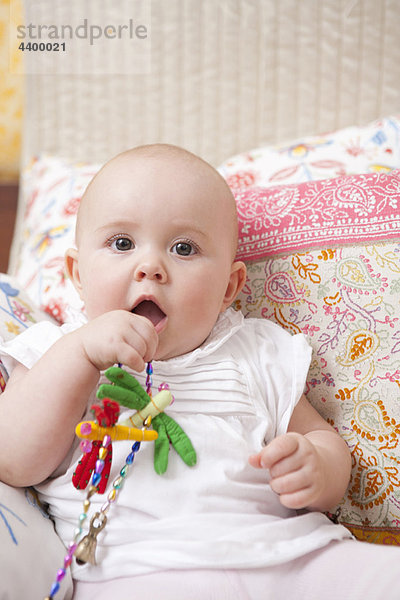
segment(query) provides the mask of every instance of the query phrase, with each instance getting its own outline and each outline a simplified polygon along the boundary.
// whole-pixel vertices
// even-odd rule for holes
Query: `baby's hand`
[[[292,509],[299,509],[312,506],[314,501],[319,498],[325,486],[325,472],[323,462],[316,447],[304,436],[295,432],[291,432],[276,438],[256,455],[250,456],[249,463],[256,468],[269,469],[271,478],[270,483],[271,489],[280,496],[280,502],[285,506]]]
[[[84,355],[100,372],[117,363],[121,363],[138,372],[143,370],[146,362],[153,358],[158,344],[158,335],[151,321],[144,317],[122,310],[116,310],[104,314],[94,319],[70,335],[79,336]]]

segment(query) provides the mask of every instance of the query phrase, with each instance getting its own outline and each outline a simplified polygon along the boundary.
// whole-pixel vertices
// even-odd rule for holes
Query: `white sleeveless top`
[[[303,335],[292,336],[277,325],[262,319],[244,319],[241,313],[228,309],[220,317],[206,342],[190,353],[164,361],[154,361],[154,391],[163,380],[168,383],[176,401],[165,411],[181,425],[192,441],[197,453],[197,465],[187,468],[171,446],[167,473],[158,476],[153,469],[153,444],[143,443],[116,502],[109,511],[107,526],[98,536],[97,565],[73,566],[73,578],[85,581],[97,581],[167,569],[226,568],[254,568],[282,563],[324,546],[331,541],[351,537],[349,531],[317,512],[299,514],[282,506],[268,483],[268,472],[252,468],[248,463],[248,456],[258,451],[276,436],[285,433],[294,407],[302,395],[312,352]],[[73,488],[71,477],[82,452],[76,447],[66,473],[37,486],[43,501],[48,503],[59,534],[66,544],[72,539],[86,494]],[[80,323],[59,327],[43,322],[32,327],[12,341],[0,346],[0,356],[8,369],[12,369],[12,359],[31,367],[48,347],[67,332],[77,327]],[[132,442],[115,442],[113,446],[113,459],[110,482],[115,479],[129,454]],[[105,495],[95,495],[91,500],[91,515],[101,508],[111,487],[110,483]],[[134,375],[144,386],[145,374]],[[121,414],[121,421],[130,413]]]

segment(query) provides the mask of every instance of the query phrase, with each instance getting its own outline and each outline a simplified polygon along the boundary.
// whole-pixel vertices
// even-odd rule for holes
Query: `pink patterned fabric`
[[[304,182],[299,184],[265,188],[253,187],[239,190],[235,193],[239,216],[239,243],[238,258],[248,260],[258,259],[294,250],[303,250],[311,247],[318,248],[331,245],[387,240],[400,236],[400,169],[387,173],[373,173],[347,176],[328,180]]]

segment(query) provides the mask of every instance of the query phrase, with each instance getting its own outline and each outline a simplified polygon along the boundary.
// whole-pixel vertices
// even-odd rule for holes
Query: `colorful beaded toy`
[[[150,361],[146,367],[146,392],[140,385],[135,378],[122,369],[121,365],[108,369],[104,374],[112,384],[102,384],[97,391],[97,397],[103,400],[103,406],[92,406],[97,422],[85,421],[78,424],[75,432],[82,440],[80,445],[83,455],[77,466],[72,479],[74,486],[78,489],[85,489],[90,483],[74,536],[68,547],[63,566],[58,570],[49,595],[44,600],[52,600],[57,593],[75,554],[77,564],[96,564],[95,553],[97,536],[107,524],[107,514],[111,506],[115,502],[130,468],[143,441],[155,441],[154,468],[159,475],[167,470],[170,443],[188,466],[196,465],[196,453],[188,437],[179,425],[162,411],[174,400],[167,384],[162,384],[159,388],[159,393],[152,397],[152,380],[153,368]],[[84,523],[87,519],[92,497],[95,493],[103,494],[107,486],[112,460],[112,441],[135,440],[124,464],[115,480],[104,504],[91,518],[88,534],[81,539]],[[117,424],[120,405],[137,410],[134,414],[121,424]],[[155,430],[148,430],[151,424]]]

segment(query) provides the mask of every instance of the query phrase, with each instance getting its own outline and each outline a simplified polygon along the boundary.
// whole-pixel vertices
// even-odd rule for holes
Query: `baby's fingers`
[[[157,349],[158,343],[158,335],[152,323],[145,317],[136,315],[132,315],[131,322],[131,329],[129,334],[127,334],[127,341],[135,348],[136,346],[143,360],[147,362],[153,359]]]
[[[290,509],[299,510],[310,506],[315,500],[318,496],[311,487],[307,487],[302,489],[297,490],[291,493],[282,494],[278,497],[282,505]]]
[[[139,351],[129,343],[121,343],[118,348],[118,353],[115,358],[114,363],[120,363],[124,366],[128,367],[134,371],[139,372],[143,371],[145,367],[145,361],[142,355],[142,352]]]
[[[282,436],[277,437],[258,453],[258,454],[250,456],[249,461],[253,467],[258,468],[270,469],[280,461],[292,455],[297,451],[299,444],[297,434],[293,434],[289,433]]]
[[[310,506],[318,497],[321,492],[321,480],[317,473],[312,469],[310,464],[296,471],[289,472],[285,475],[271,479],[270,484],[272,490],[279,495],[280,503],[290,509],[301,509]]]
[[[271,479],[270,484],[271,487],[274,492],[281,496],[288,495],[301,491],[304,489],[309,487],[310,482],[307,476],[306,477],[303,469],[296,471],[290,472],[282,476]]]

